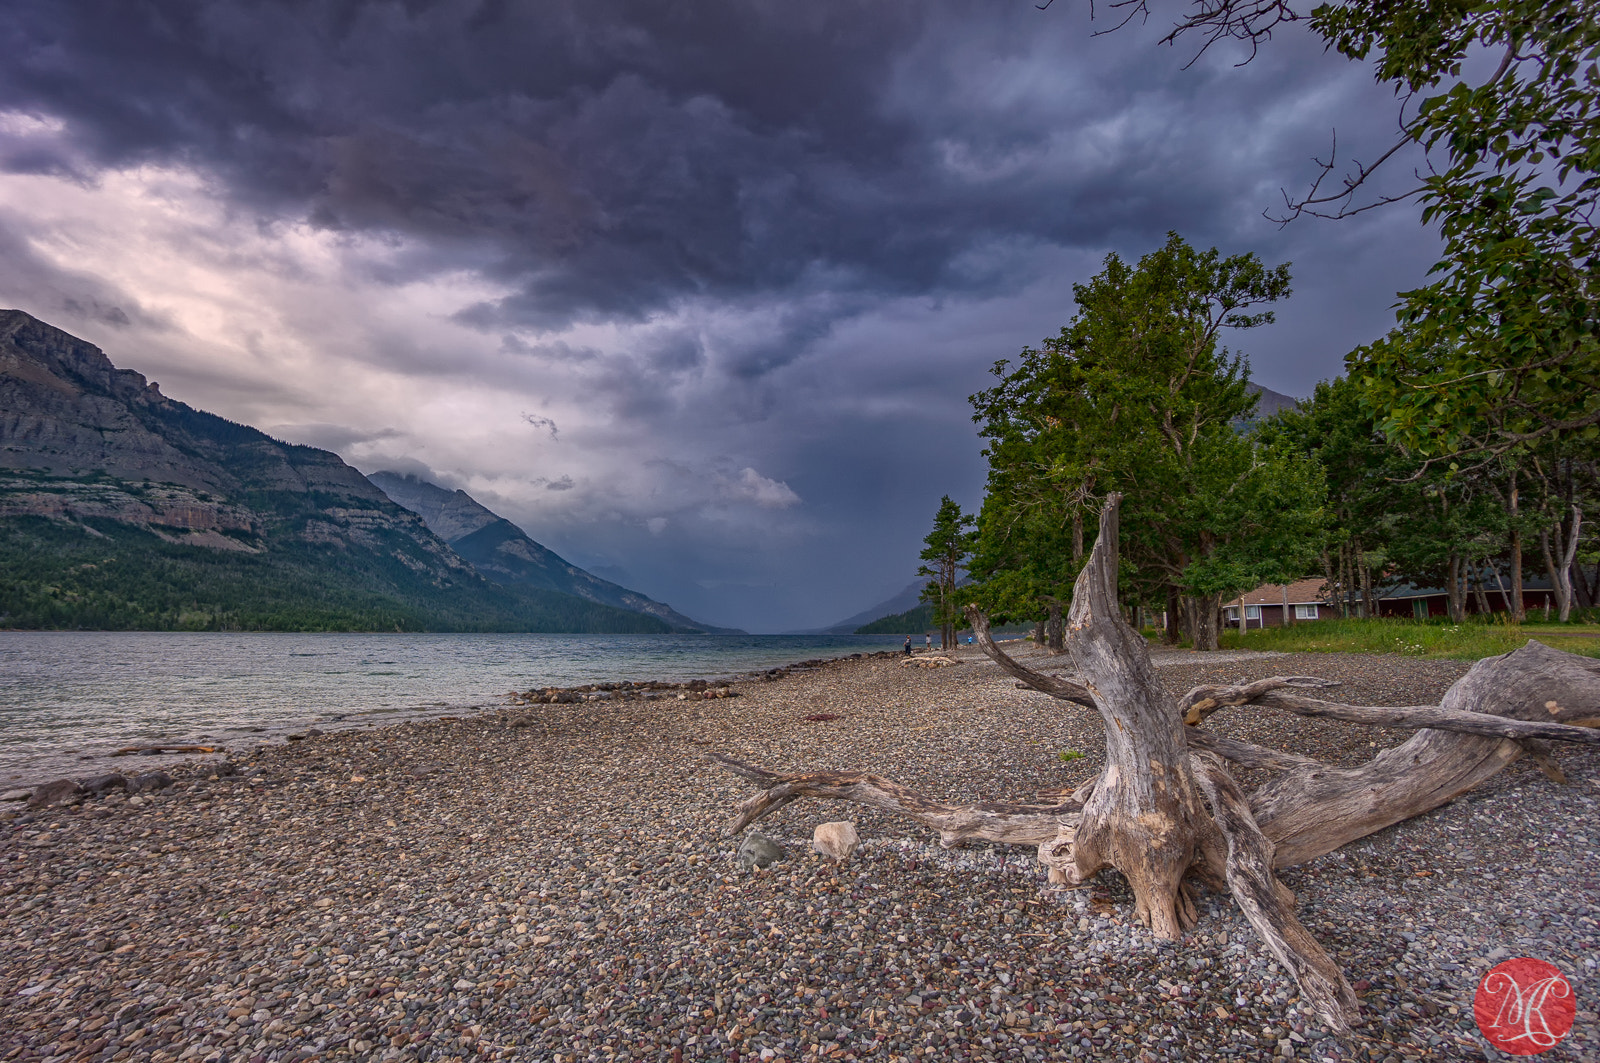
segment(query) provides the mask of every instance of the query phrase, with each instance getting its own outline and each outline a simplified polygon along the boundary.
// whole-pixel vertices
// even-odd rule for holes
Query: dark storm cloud
[[[1095,39],[1084,5],[969,0],[614,0],[527,2],[293,0],[10,0],[0,6],[0,163],[24,191],[111,188],[100,211],[63,236],[18,207],[0,217],[0,289],[106,336],[159,330],[162,312],[230,336],[246,324],[265,337],[249,358],[195,355],[186,374],[236,418],[266,394],[284,431],[470,491],[579,564],[628,566],[630,584],[705,620],[765,630],[834,620],[902,588],[942,493],[976,504],[984,473],[964,396],[988,385],[987,366],[1056,331],[1073,313],[1071,285],[1094,274],[1107,250],[1137,259],[1175,229],[1197,244],[1295,262],[1296,292],[1273,328],[1236,337],[1264,384],[1299,395],[1389,324],[1393,291],[1420,281],[1434,246],[1406,209],[1341,225],[1272,226],[1260,214],[1305,185],[1337,125],[1343,153],[1371,159],[1388,144],[1395,103],[1367,74],[1291,28],[1245,68],[1220,51],[1183,70],[1190,53],[1156,47],[1160,24]],[[149,204],[111,176],[142,165],[195,178],[159,201],[171,205],[154,264],[187,264],[227,294],[182,299],[132,266],[64,270],[37,251],[49,243],[59,264]],[[299,410],[297,404],[348,391],[356,412]]]
[[[423,273],[463,262],[513,288],[513,294],[463,309],[458,319],[484,329],[644,317],[692,298],[737,299],[772,292],[831,290],[883,294],[998,291],[1019,282],[1009,244],[1106,244],[1111,236],[1207,226],[1206,214],[1235,209],[1240,177],[1218,154],[1219,131],[1234,159],[1250,164],[1252,131],[1197,124],[1195,112],[1171,100],[1209,93],[1207,112],[1227,113],[1230,95],[1258,91],[1262,78],[1206,68],[1185,72],[1144,35],[1089,42],[1082,11],[1037,12],[1031,4],[656,2],[231,3],[22,0],[0,16],[9,62],[0,67],[0,100],[66,122],[59,135],[12,138],[3,160],[10,169],[92,176],[98,167],[176,160],[218,173],[238,199],[335,229],[390,231],[422,239],[428,251],[399,266]],[[760,375],[783,362],[770,348],[732,361],[731,372]],[[828,329],[825,319],[797,325],[788,348]],[[1295,71],[1286,63],[1269,72],[1279,91],[1294,91]]]

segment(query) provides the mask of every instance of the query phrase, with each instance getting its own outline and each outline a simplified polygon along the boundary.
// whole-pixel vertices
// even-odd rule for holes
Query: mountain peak
[[[406,474],[390,471],[378,471],[367,477],[398,504],[419,515],[430,529],[448,542],[463,538],[502,519],[461,490],[451,491],[412,474]]]

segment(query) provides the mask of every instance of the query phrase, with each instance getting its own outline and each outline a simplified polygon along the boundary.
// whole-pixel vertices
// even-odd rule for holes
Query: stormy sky
[[[1438,248],[1412,206],[1280,227],[1262,215],[1311,182],[1336,130],[1340,159],[1373,159],[1392,141],[1398,104],[1365,67],[1328,53],[1306,29],[1287,27],[1247,66],[1239,48],[1158,44],[1179,7],[1107,36],[1084,4],[942,0],[693,0],[390,0],[8,0],[0,19],[0,305],[22,309],[104,347],[114,362],[158,380],[166,394],[293,441],[331,448],[362,470],[398,469],[466,490],[569,559],[709,622],[769,632],[829,624],[903,588],[942,494],[975,508],[985,472],[967,401],[996,362],[1056,332],[1072,314],[1071,285],[1093,276],[1108,251],[1136,258],[1176,230],[1192,243],[1294,263],[1295,291],[1274,325],[1230,338],[1264,386],[1298,396],[1339,371],[1345,352],[1390,328],[1395,292],[1420,283]],[[1397,191],[1414,161],[1399,159],[1389,179]]]

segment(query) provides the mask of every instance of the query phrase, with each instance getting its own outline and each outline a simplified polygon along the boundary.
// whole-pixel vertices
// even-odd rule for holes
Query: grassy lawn
[[[1471,621],[1460,625],[1393,619],[1329,619],[1297,624],[1286,628],[1251,629],[1243,636],[1234,629],[1221,635],[1221,648],[1305,652],[1396,653],[1410,656],[1473,660],[1512,651],[1534,638],[1560,650],[1600,658],[1600,625],[1593,621],[1568,623],[1527,623],[1520,626],[1501,621]]]

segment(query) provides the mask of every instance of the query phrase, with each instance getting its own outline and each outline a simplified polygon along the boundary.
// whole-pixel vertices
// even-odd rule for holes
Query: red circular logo
[[[1521,957],[1504,961],[1490,970],[1481,981],[1474,1000],[1474,1015],[1481,1032],[1494,1048],[1512,1055],[1532,1055],[1542,1053],[1558,1044],[1570,1030],[1575,1018],[1575,999],[1571,985],[1554,965],[1535,958]]]

